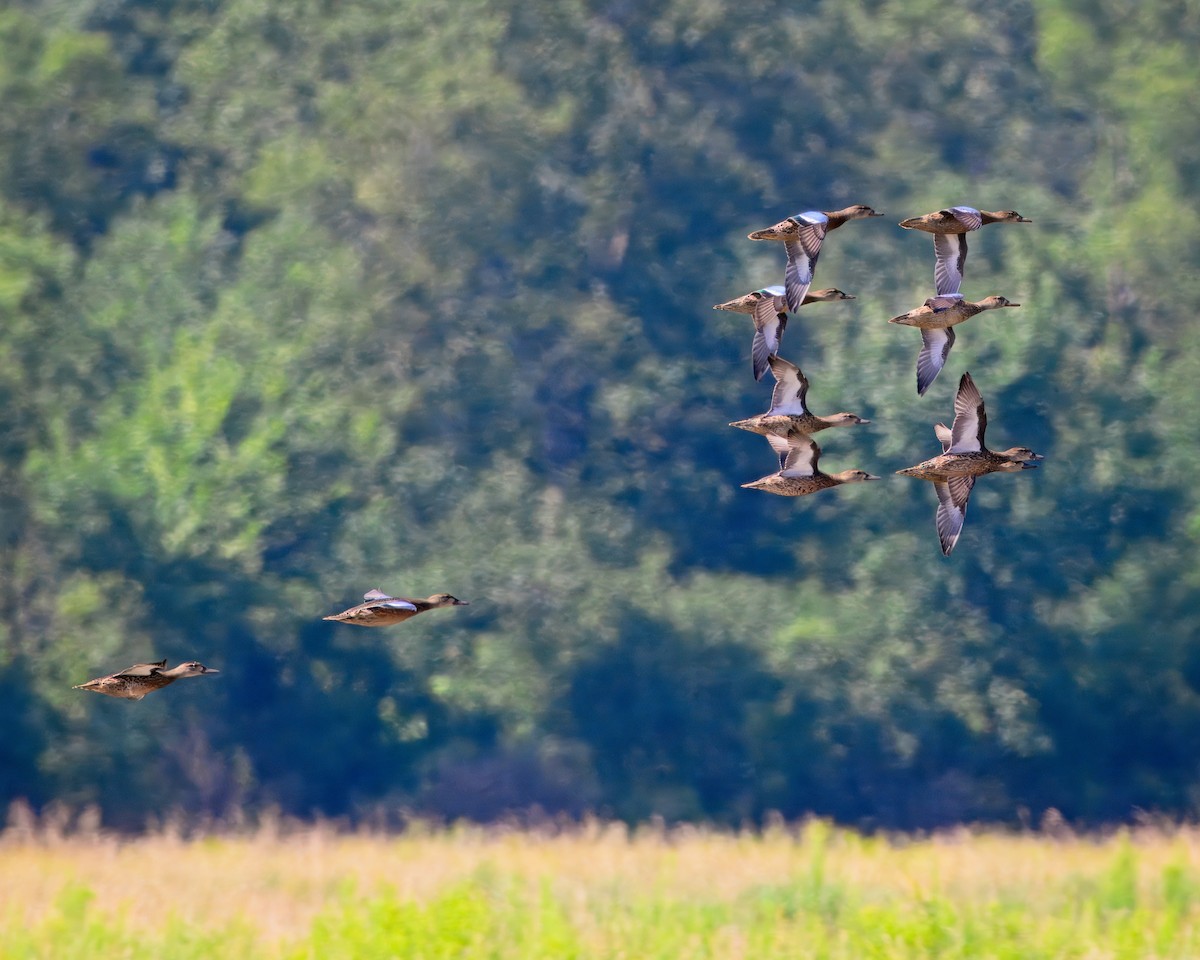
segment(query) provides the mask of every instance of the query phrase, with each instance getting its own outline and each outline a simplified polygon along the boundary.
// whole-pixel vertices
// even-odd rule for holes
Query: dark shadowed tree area
[[[773,811],[904,828],[1059,811],[1084,823],[1117,820],[1143,809],[1193,816],[1200,801],[1200,346],[1193,306],[1200,297],[1200,6],[1163,0],[1030,0],[1024,3],[828,0],[809,4],[552,0],[89,0],[74,5],[25,0],[0,11],[0,799],[99,805],[106,823],[130,830],[173,811],[221,818],[270,806],[300,816],[406,811],[487,819],[520,810],[743,822]],[[829,234],[814,286],[838,286],[858,299],[807,307],[792,319],[781,352],[809,375],[815,412],[855,411],[873,424],[820,434],[824,470],[861,467],[886,479],[790,500],[739,488],[776,466],[766,442],[725,424],[766,409],[771,387],[750,377],[750,319],[709,307],[783,278],[782,249],[744,236],[795,212],[863,202],[888,214]],[[895,223],[957,202],[1032,218],[971,234],[964,295],[1001,294],[1023,306],[970,320],[929,393],[915,395],[916,332],[885,322],[932,295],[932,243]],[[1038,471],[980,480],[954,555],[939,552],[932,486],[893,473],[938,452],[932,426],[953,416],[954,385],[969,369],[987,402],[990,446],[1028,445],[1047,457]],[[221,668],[132,704],[70,689],[87,678],[162,656]],[[375,587],[410,597],[447,591],[471,603],[377,631],[321,621]]]

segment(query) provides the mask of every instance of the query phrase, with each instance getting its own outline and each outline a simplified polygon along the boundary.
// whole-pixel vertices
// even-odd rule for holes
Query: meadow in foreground
[[[0,839],[0,958],[154,958],[281,958],[447,958],[511,960],[814,958],[1179,958],[1200,956],[1200,830],[1136,830],[1101,838],[959,831],[925,838],[869,838],[812,821],[803,827],[737,835],[696,829],[626,831],[624,827],[593,824],[565,831],[457,828],[443,832],[412,830],[402,835],[340,834],[327,827],[263,829],[252,835],[186,841],[169,833],[132,840],[11,828]]]

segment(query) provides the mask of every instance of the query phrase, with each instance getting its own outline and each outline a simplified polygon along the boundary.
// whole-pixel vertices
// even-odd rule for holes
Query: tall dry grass
[[[137,957],[139,931],[146,931],[147,956],[166,956],[167,944],[209,931],[211,955],[309,957],[344,948],[344,956],[369,956],[379,948],[398,956],[526,957],[689,956],[850,956],[1200,957],[1200,829],[1145,826],[1101,836],[1076,836],[1067,831],[1008,833],[964,829],[922,837],[867,837],[817,821],[741,834],[693,827],[635,829],[597,822],[537,829],[461,826],[437,831],[417,825],[397,835],[268,820],[252,831],[189,837],[175,827],[133,839],[106,835],[92,820],[68,829],[62,818],[40,821],[18,812],[0,837],[0,956],[42,956],[71,925],[87,925]],[[402,946],[414,924],[429,926],[415,947]],[[453,939],[471,927],[490,931],[477,942]],[[22,934],[25,953],[4,952]]]

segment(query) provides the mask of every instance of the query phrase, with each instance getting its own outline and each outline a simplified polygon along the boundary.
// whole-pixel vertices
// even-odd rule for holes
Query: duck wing
[[[917,387],[919,395],[923,395],[942,369],[955,340],[954,328],[921,328],[922,339],[923,343],[917,359]]]
[[[375,601],[370,605],[374,608],[382,608],[402,610],[417,611],[418,607],[411,601],[401,598],[390,598],[380,601]]]
[[[935,289],[938,295],[942,296],[959,293],[962,284],[968,247],[966,233],[956,234],[934,234],[935,260],[934,276],[935,280]]]
[[[798,228],[797,239],[786,242],[787,264],[785,270],[785,288],[788,307],[793,312],[799,309],[813,280],[816,264],[827,229],[827,219],[820,222],[810,222],[796,217]]]
[[[936,526],[942,551],[945,556],[949,556],[959,538],[965,519],[965,514],[975,478],[967,476],[950,478],[943,481],[935,481],[934,485],[939,500],[936,515]]]
[[[778,456],[780,472],[784,469],[791,448],[787,439],[775,434],[768,434],[767,439],[772,448]]]
[[[165,669],[166,659],[153,663],[148,663],[136,664],[130,667],[112,675],[114,677],[139,677],[150,676]]]
[[[951,444],[946,452],[955,453],[977,452],[984,449],[984,438],[987,420],[983,399],[969,373],[963,373],[955,398],[955,416],[951,432]]]
[[[819,457],[821,452],[819,446],[808,436],[791,430],[785,441],[788,449],[786,456],[782,458],[780,473],[784,476],[799,477],[810,477],[816,475]]]
[[[755,303],[753,316],[755,331],[752,346],[752,362],[755,381],[761,380],[766,370],[769,358],[778,352],[782,336],[786,328],[787,314],[776,307],[784,305],[776,297],[769,294],[763,296]]]
[[[776,382],[767,414],[803,415],[807,413],[806,396],[810,383],[798,366],[778,356],[774,356],[769,359],[769,364]]]
[[[978,230],[982,225],[982,215],[980,210],[964,205],[949,208],[941,212],[951,215],[967,231]]]
[[[368,601],[372,607],[381,607],[385,608],[416,611],[417,607],[409,600],[402,598],[392,597],[377,588],[371,590],[364,595],[364,600]]]
[[[942,446],[943,453],[949,452],[952,442],[952,432],[951,428],[942,423],[937,423],[934,428],[936,437]]]

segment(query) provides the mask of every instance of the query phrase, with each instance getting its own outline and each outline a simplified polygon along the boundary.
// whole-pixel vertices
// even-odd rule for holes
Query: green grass
[[[762,837],[704,834],[582,838],[516,834],[454,833],[415,838],[219,839],[190,844],[150,840],[127,844],[0,844],[0,875],[11,867],[16,880],[0,889],[0,958],[195,960],[214,958],[480,960],[656,960],[766,958],[1009,960],[1200,957],[1200,840],[1190,835],[1057,840],[983,835],[887,843],[817,826],[794,837],[781,831]],[[143,870],[122,890],[114,890],[132,864]],[[52,903],[37,903],[37,892],[58,883]]]

